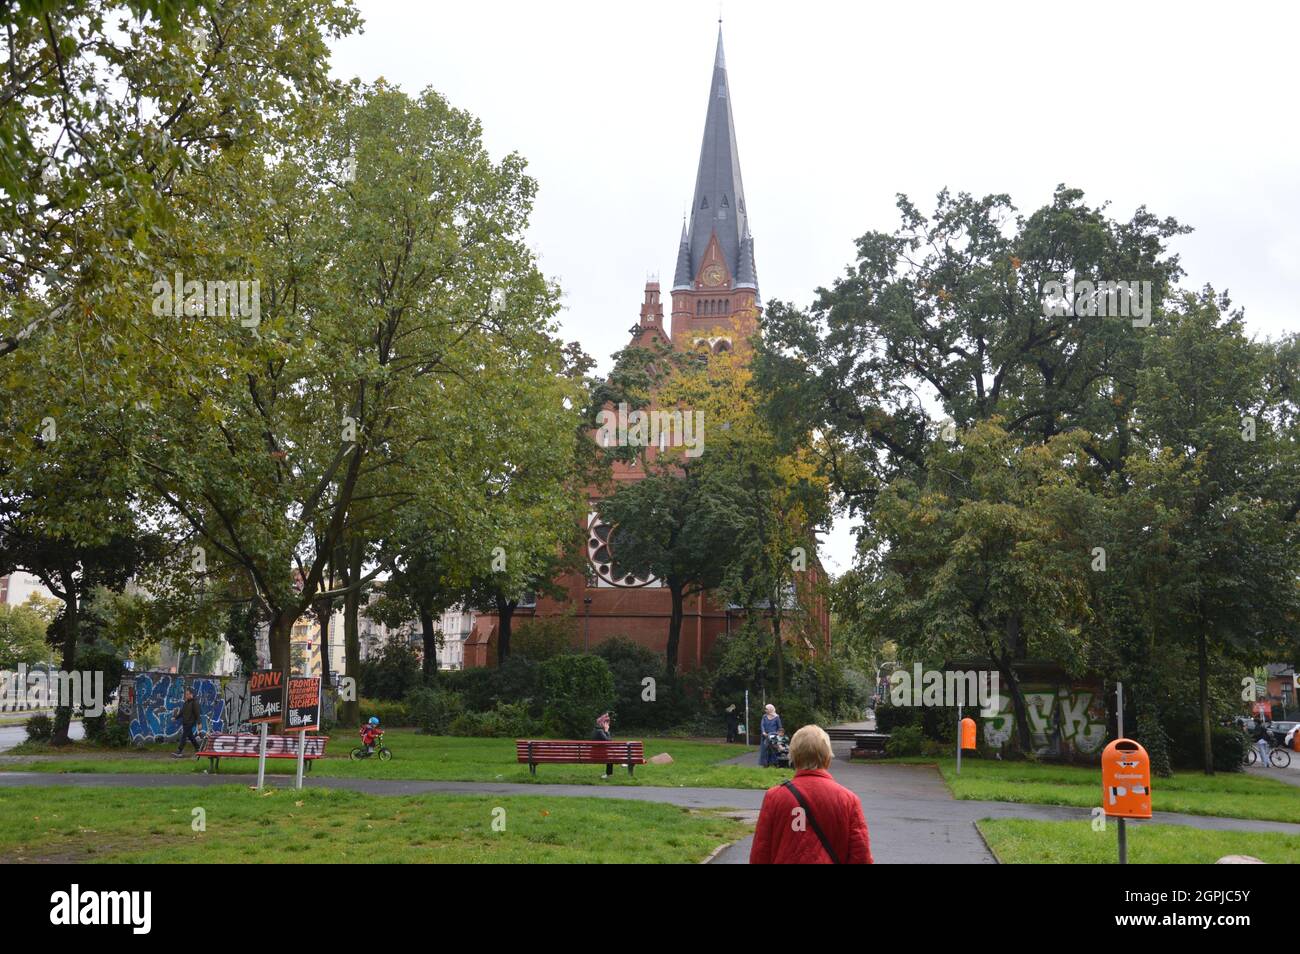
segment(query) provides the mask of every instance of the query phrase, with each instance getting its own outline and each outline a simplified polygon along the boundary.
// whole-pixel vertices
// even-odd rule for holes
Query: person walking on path
[[[819,726],[809,725],[798,729],[790,743],[790,757],[796,772],[793,779],[767,790],[757,823],[749,860],[751,864],[873,864],[867,826],[859,796],[835,781],[828,770],[832,759],[831,740]]]
[[[595,730],[592,736],[592,741],[612,741],[612,737],[610,733],[610,714],[607,711],[596,718]],[[605,774],[601,776],[602,780],[613,776],[614,763],[607,763],[605,769]]]
[[[783,733],[783,724],[773,704],[766,704],[765,712],[760,724],[760,746],[759,761],[760,767],[766,767],[776,761],[775,753],[770,749],[767,740],[768,735],[773,734],[779,735]]]
[[[734,702],[725,709],[725,717],[727,730],[726,743],[734,743],[738,741],[739,735],[738,731],[739,719]]]
[[[192,689],[186,688],[184,695],[184,701],[180,708],[178,716],[182,724],[182,735],[178,749],[172,757],[177,758],[183,757],[186,741],[193,742],[196,754],[201,749],[196,736],[196,729],[200,716],[199,704],[193,693]]]

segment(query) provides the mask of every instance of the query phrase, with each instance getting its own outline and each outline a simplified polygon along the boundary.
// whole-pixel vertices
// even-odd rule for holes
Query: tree
[[[13,354],[22,344],[70,325],[110,347],[133,325],[148,335],[147,318],[104,307],[128,287],[134,267],[169,271],[165,237],[179,225],[177,199],[227,157],[242,155],[329,99],[327,42],[357,30],[360,19],[350,4],[324,0],[288,4],[275,0],[255,0],[235,5],[206,0],[74,0],[62,3],[19,3],[6,5],[6,85],[0,95],[0,259],[5,266],[0,303],[0,358]],[[107,368],[89,368],[87,374],[113,376]]]
[[[22,664],[32,664],[47,659],[46,630],[49,623],[36,608],[28,604],[16,605],[0,604],[0,669],[13,669]]]

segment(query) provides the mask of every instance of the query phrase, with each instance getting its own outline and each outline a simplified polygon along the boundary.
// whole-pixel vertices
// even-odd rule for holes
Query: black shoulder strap
[[[832,864],[840,864],[838,857],[830,843],[814,817],[811,808],[798,788],[794,785],[792,780],[788,780],[782,784],[790,790],[804,811],[807,819],[813,831],[831,860]]]

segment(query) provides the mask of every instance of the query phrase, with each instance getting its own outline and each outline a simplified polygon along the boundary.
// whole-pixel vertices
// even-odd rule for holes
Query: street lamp
[[[592,602],[592,597],[584,597],[584,610],[585,614],[584,627],[584,653],[588,652],[589,640],[589,632],[590,610]]]

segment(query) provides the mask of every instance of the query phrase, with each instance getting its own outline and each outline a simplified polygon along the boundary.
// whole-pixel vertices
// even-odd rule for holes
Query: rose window
[[[636,574],[619,564],[616,554],[616,527],[603,521],[597,513],[589,516],[589,527],[587,544],[589,561],[599,581],[597,585],[624,587],[641,587],[658,583],[651,574]]]

